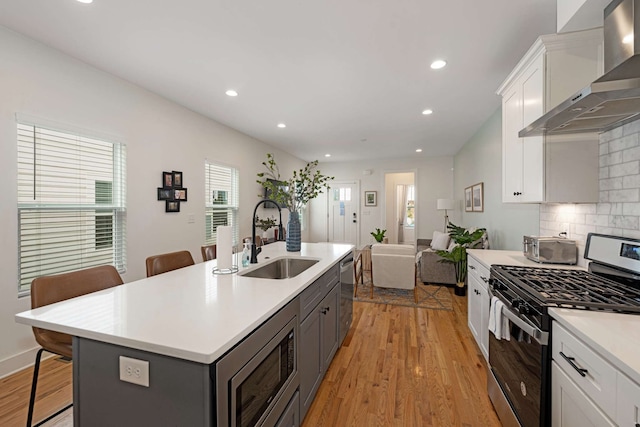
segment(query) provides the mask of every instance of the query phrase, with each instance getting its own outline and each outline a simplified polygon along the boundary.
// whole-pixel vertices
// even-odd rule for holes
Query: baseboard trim
[[[35,363],[36,354],[40,347],[38,346],[0,361],[0,379],[4,378],[31,366]],[[44,352],[43,356],[43,360],[50,357],[55,356],[52,354]]]

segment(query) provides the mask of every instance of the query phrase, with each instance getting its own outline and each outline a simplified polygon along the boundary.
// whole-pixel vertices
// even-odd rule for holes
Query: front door
[[[328,204],[329,220],[328,241],[335,243],[348,243],[357,246],[358,242],[359,202],[358,185],[354,182],[346,183],[332,182],[329,191]]]

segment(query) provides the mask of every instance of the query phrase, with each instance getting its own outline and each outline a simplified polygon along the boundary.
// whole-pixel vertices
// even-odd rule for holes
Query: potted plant
[[[465,294],[465,282],[467,274],[467,254],[466,249],[476,242],[480,240],[486,232],[486,228],[480,228],[473,230],[468,230],[462,227],[457,226],[450,222],[447,226],[451,240],[456,244],[451,251],[445,250],[437,250],[436,253],[443,258],[440,262],[444,262],[453,263],[457,282],[455,289],[455,294],[462,296]]]
[[[377,229],[373,232],[371,232],[371,234],[378,243],[380,243],[384,240],[385,234],[387,230],[386,229],[382,230],[378,229],[380,228],[375,228]]]
[[[263,232],[263,239],[267,238],[267,232],[268,230],[276,225],[276,221],[275,218],[271,217],[264,218],[260,218],[256,216],[256,226],[262,230]]]
[[[327,182],[335,178],[324,175],[317,169],[318,161],[308,162],[303,169],[293,171],[291,178],[287,179],[282,178],[277,164],[274,157],[271,153],[267,153],[267,160],[261,163],[267,170],[257,174],[258,178],[257,182],[269,191],[272,199],[289,210],[289,221],[287,225],[287,251],[299,251],[301,246],[301,237],[299,217],[300,209],[306,205],[309,201],[317,197],[323,189],[330,188]]]

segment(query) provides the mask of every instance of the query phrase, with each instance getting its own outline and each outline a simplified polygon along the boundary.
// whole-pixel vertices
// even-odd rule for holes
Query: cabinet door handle
[[[475,270],[475,266],[471,265],[469,265],[468,268],[472,270]]]
[[[562,352],[558,353],[569,363],[571,367],[572,367],[583,377],[585,377],[588,372],[588,370],[583,368],[581,368],[574,363],[575,359],[576,358],[567,356]]]
[[[322,314],[327,314],[328,311],[330,311],[330,306],[328,306],[321,309]]]
[[[488,279],[486,277],[482,276],[480,276],[482,280],[486,283],[488,283]]]

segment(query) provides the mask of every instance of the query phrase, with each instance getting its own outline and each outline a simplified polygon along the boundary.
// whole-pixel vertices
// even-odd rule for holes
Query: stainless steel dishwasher
[[[341,287],[340,310],[339,342],[341,345],[352,323],[353,311],[353,291],[354,283],[353,260],[353,255],[351,252],[340,261],[340,277]]]

